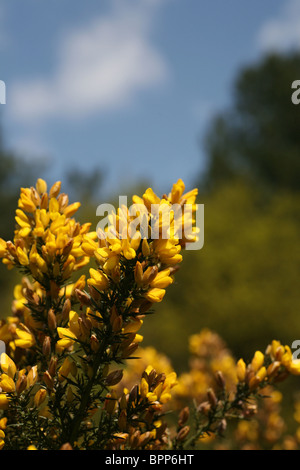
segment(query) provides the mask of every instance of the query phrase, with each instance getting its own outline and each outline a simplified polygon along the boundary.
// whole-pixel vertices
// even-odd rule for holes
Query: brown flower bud
[[[56,316],[53,309],[50,309],[48,312],[48,326],[50,330],[51,331],[55,331],[56,327],[57,327]]]
[[[44,193],[41,198],[41,201],[40,205],[41,209],[43,209],[47,210],[48,206],[48,194],[46,193]]]
[[[181,430],[177,433],[176,440],[178,441],[182,441],[186,438],[190,431],[190,427],[188,426],[184,426],[184,427],[180,429]]]
[[[89,296],[84,292],[79,289],[75,289],[75,293],[79,301],[82,305],[89,306],[91,304],[91,300]]]
[[[62,251],[62,255],[64,256],[68,256],[72,249],[74,243],[74,239],[72,239],[68,240],[68,241],[64,247]]]
[[[154,266],[147,268],[145,272],[144,271],[143,280],[143,284],[146,285],[151,283],[155,278],[158,272],[158,268],[157,266]]]
[[[122,431],[125,431],[127,427],[127,414],[125,409],[124,409],[122,410],[121,411],[118,420],[119,429]]]
[[[137,261],[134,272],[135,281],[138,286],[142,286],[143,284],[143,269],[141,263],[138,261]]]
[[[63,306],[62,311],[62,319],[64,320],[68,320],[69,316],[69,312],[71,311],[71,303],[70,299],[66,299]]]
[[[207,394],[208,400],[213,407],[216,407],[218,402],[218,401],[214,392],[211,388],[207,390]]]
[[[49,368],[48,367],[49,374],[52,376],[50,377],[54,377],[56,372],[57,363],[58,361],[57,357],[55,357],[53,356],[50,361]]]
[[[60,191],[61,187],[61,183],[62,182],[58,181],[54,183],[49,192],[50,199],[51,198],[56,198],[58,195]]]
[[[45,401],[47,394],[47,393],[46,389],[40,388],[36,393],[34,397],[34,403],[36,407],[38,407]]]
[[[162,439],[163,435],[165,432],[167,428],[167,423],[164,423],[156,429],[156,438],[158,439]]]
[[[112,324],[112,329],[114,333],[118,332],[122,329],[123,321],[121,314],[114,319],[114,320]]]
[[[139,441],[139,447],[142,447],[146,445],[150,439],[151,437],[151,433],[148,431],[144,433],[140,436]]]
[[[93,286],[89,285],[88,286],[89,292],[91,297],[95,302],[99,301],[101,297],[101,293],[98,292]]]
[[[133,449],[137,447],[138,447],[139,444],[140,432],[138,429],[131,437],[130,439],[131,443],[131,448],[133,448]]]
[[[50,371],[46,371],[43,375],[43,379],[48,389],[52,390],[54,386],[54,381],[52,377],[49,372]]]
[[[130,400],[134,402],[134,400],[135,402],[138,396],[139,390],[139,389],[138,385],[134,385],[131,390],[129,396]]]
[[[51,353],[51,338],[49,336],[45,336],[43,343],[43,348],[42,346],[43,353],[47,358]]]
[[[156,382],[157,377],[158,377],[155,369],[152,369],[148,375],[147,379],[149,386],[149,388],[155,383],[156,386],[158,383],[159,382]]]
[[[118,384],[122,379],[123,375],[123,371],[121,370],[116,370],[114,371],[113,371],[109,374],[108,375],[105,380],[107,385],[110,386],[112,386]]]
[[[227,423],[226,419],[222,419],[219,424],[217,430],[220,435],[221,435],[226,431],[227,427]]]
[[[140,306],[139,308],[139,312],[142,314],[146,313],[152,306],[153,305],[152,302],[148,301],[149,300],[144,300]]]
[[[67,194],[63,193],[61,193],[57,198],[59,205],[60,211],[62,211],[68,206],[69,202],[69,198]]]
[[[216,375],[215,378],[216,376],[216,381],[219,387],[223,390],[225,389],[226,384],[224,376],[222,372],[221,371],[217,371]]]
[[[66,443],[62,445],[60,449],[61,450],[73,450],[73,449],[70,443]]]
[[[121,357],[123,359],[125,359],[129,357],[136,351],[139,346],[139,344],[137,343],[132,343],[124,350],[123,351]]]
[[[57,298],[59,294],[60,288],[60,287],[55,281],[51,280],[50,281],[50,294],[53,299]]]
[[[90,340],[91,350],[92,348],[93,352],[97,352],[99,349],[100,345],[99,341],[95,335],[94,333],[92,336],[91,334]]]
[[[24,375],[19,375],[18,379],[16,383],[16,391],[19,396],[27,387],[27,377]]]
[[[122,410],[127,408],[127,397],[125,393],[123,393],[119,401],[119,408]]]
[[[207,401],[203,401],[197,408],[197,412],[200,413],[204,413],[202,414],[206,415],[210,412],[211,408],[211,404]]]
[[[36,206],[40,206],[41,199],[40,196],[37,191],[34,187],[31,187],[31,199]]]
[[[113,414],[115,410],[117,402],[116,401],[115,394],[113,391],[112,394],[108,394],[104,402],[104,408],[109,414]]]
[[[190,412],[188,406],[185,406],[181,411],[179,415],[178,424],[181,427],[188,421]]]
[[[281,365],[282,364],[278,361],[275,361],[268,366],[267,371],[267,376],[270,378],[272,378],[277,375],[277,373]]]

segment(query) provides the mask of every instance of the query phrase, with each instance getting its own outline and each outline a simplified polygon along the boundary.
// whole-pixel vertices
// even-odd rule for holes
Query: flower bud
[[[256,351],[253,358],[251,363],[251,367],[254,372],[257,372],[262,366],[264,362],[264,354],[260,351]]]
[[[121,411],[118,420],[119,429],[122,431],[125,431],[127,427],[127,414],[125,409],[124,409],[122,410]]]
[[[67,320],[69,318],[69,314],[71,310],[71,303],[70,299],[66,299],[63,306],[62,311],[62,316],[63,320]]]
[[[221,435],[226,431],[227,427],[227,423],[226,419],[222,419],[219,424],[217,429],[219,434]]]
[[[73,450],[73,449],[70,443],[66,443],[62,445],[60,449],[61,450]]]
[[[108,374],[108,375],[105,380],[107,385],[109,386],[113,386],[119,383],[122,379],[123,375],[123,371],[121,370],[116,370]]]
[[[94,333],[93,335],[91,335],[90,339],[90,343],[92,351],[96,353],[99,349],[100,345],[99,341],[95,335]]]
[[[84,292],[79,289],[75,289],[75,292],[77,297],[79,301],[82,305],[89,306],[91,304],[91,300],[89,296]]]
[[[62,182],[58,181],[54,183],[49,192],[49,197],[52,198],[56,198],[58,195],[60,191],[61,187],[61,183]]]
[[[272,378],[277,375],[277,373],[281,365],[282,364],[278,361],[275,361],[268,366],[267,371],[267,376],[270,378]]]
[[[27,375],[27,387],[29,387],[35,384],[38,378],[37,369],[37,364],[30,369],[30,370]]]
[[[154,266],[147,268],[145,272],[144,271],[143,280],[143,284],[146,285],[151,283],[155,278],[158,272],[158,268],[157,266]]]
[[[221,371],[217,371],[216,376],[216,380],[219,387],[223,390],[225,389],[226,384],[224,376],[222,372]]]
[[[111,394],[107,394],[106,398],[104,402],[104,408],[109,414],[113,414],[113,413],[115,410],[117,403],[116,398],[114,390]]]
[[[49,336],[45,336],[43,343],[43,348],[42,346],[43,353],[47,358],[51,353],[51,338]]]
[[[45,401],[47,394],[47,393],[46,389],[40,388],[36,393],[34,397],[34,403],[36,407],[38,407]]]
[[[134,385],[131,390],[129,396],[130,400],[134,402],[135,402],[138,396],[139,390],[139,389],[138,385]]]
[[[41,195],[47,191],[47,184],[43,179],[39,178],[38,178],[36,184],[36,190],[38,191],[39,195]]]
[[[63,249],[62,250],[62,255],[64,256],[68,256],[71,251],[73,247],[74,241],[74,239],[70,239],[65,245]]]
[[[239,382],[244,382],[246,377],[246,365],[243,359],[240,359],[237,363],[237,377]]]
[[[127,398],[125,393],[123,393],[120,399],[119,404],[119,408],[122,410],[127,408]]]
[[[16,383],[16,391],[19,396],[27,387],[27,378],[26,376],[22,374],[21,376],[20,374]]]
[[[48,195],[49,194],[46,193],[42,194],[40,206],[42,210],[43,209],[47,210],[48,206],[48,199],[49,201]]]
[[[47,370],[43,375],[43,379],[46,385],[49,390],[52,390],[54,386],[54,381],[49,372]]]
[[[189,407],[187,406],[182,409],[179,415],[178,424],[181,427],[188,421],[190,412],[189,409]]]
[[[50,330],[51,331],[55,331],[55,330],[57,326],[56,320],[56,316],[52,308],[48,312],[48,326]]]
[[[213,390],[213,388],[212,390],[211,388],[207,390],[207,394],[208,400],[213,407],[216,407],[218,402],[217,398]]]
[[[181,441],[182,441],[186,438],[190,431],[190,427],[188,426],[183,426],[185,427],[181,428],[179,432],[177,433],[176,440],[180,442]]]
[[[113,332],[115,333],[120,331],[122,327],[123,321],[122,316],[120,315],[113,320],[112,327]]]
[[[53,357],[55,356],[51,357],[51,358],[48,370],[50,375],[52,376],[50,377],[54,377],[56,372],[57,362],[58,361],[57,357]]]
[[[138,286],[142,286],[143,284],[143,269],[141,263],[138,261],[137,261],[134,272],[135,281]]]

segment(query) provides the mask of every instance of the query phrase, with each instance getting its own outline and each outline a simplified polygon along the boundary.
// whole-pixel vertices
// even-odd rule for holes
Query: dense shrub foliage
[[[143,217],[137,225],[135,216],[124,206],[111,213],[105,230],[92,231],[90,223],[79,224],[73,217],[81,203],[70,203],[67,194],[61,192],[61,183],[57,182],[48,190],[46,182],[39,178],[35,187],[22,188],[15,216],[16,227],[13,241],[0,240],[0,255],[6,267],[18,269],[23,275],[21,283],[15,287],[11,315],[0,322],[0,339],[6,347],[1,356],[0,394],[0,445],[2,449],[38,449],[45,450],[68,449],[184,449],[201,448],[204,444],[220,448],[227,443],[217,439],[225,434],[229,421],[237,422],[233,447],[259,447],[263,439],[271,446],[298,446],[297,435],[285,438],[279,412],[280,394],[273,387],[291,374],[300,375],[300,364],[294,359],[290,348],[274,339],[263,352],[257,350],[248,364],[242,359],[236,361],[219,336],[210,330],[196,331],[190,338],[190,371],[177,375],[168,359],[151,348],[142,348],[141,328],[155,305],[163,300],[167,288],[173,283],[187,244],[197,241],[198,234],[196,228],[187,236],[184,228],[195,219],[197,190],[185,191],[184,183],[179,179],[168,193],[159,198],[150,187],[140,196],[134,196],[133,200]],[[186,205],[193,207],[188,218],[172,209]],[[89,277],[80,272],[89,265]],[[258,410],[258,400],[265,396],[262,407]]]

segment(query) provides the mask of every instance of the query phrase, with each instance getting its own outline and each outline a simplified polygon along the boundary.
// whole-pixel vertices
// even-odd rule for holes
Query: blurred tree
[[[203,249],[199,251],[187,251],[183,253],[183,261],[176,276],[176,284],[169,287],[163,303],[155,306],[155,314],[145,322],[142,333],[147,344],[153,344],[171,358],[176,369],[183,370],[187,362],[187,343],[188,337],[206,327],[213,329],[224,338],[237,357],[248,357],[254,349],[264,348],[273,339],[279,339],[289,345],[296,339],[300,339],[300,322],[299,318],[300,298],[299,280],[300,264],[299,236],[300,230],[300,195],[288,193],[274,196],[262,207],[259,194],[241,180],[221,187],[199,201],[205,203],[205,241]]]
[[[102,185],[103,177],[103,172],[98,167],[93,170],[85,173],[75,168],[67,173],[66,178],[66,183],[69,187],[68,192],[71,198],[82,203],[82,205],[89,205],[96,202],[101,203],[98,200],[101,194]]]
[[[6,149],[4,143],[1,129],[0,131],[0,237],[6,240],[13,240],[14,233],[15,221],[14,217],[20,190],[20,187],[30,186],[35,183],[37,177],[40,176],[43,166],[42,162],[37,163],[33,166],[23,160],[12,152]],[[12,299],[12,288],[17,276],[15,271],[8,271],[6,267],[0,263],[0,291],[1,301],[0,318],[6,315]]]
[[[253,349],[262,348],[273,338],[280,339],[290,346],[294,340],[300,338],[300,322],[299,318],[300,298],[299,282],[300,264],[299,236],[300,230],[300,107],[291,102],[293,80],[300,79],[300,53],[292,53],[284,56],[272,55],[265,57],[258,63],[240,70],[235,81],[232,104],[227,111],[219,113],[212,121],[205,141],[208,165],[205,177],[199,177],[194,185],[200,188],[198,203],[205,203],[205,241],[203,249],[198,252],[191,251],[186,253],[174,286],[169,289],[164,303],[156,308],[157,313],[145,324],[145,338],[171,357],[175,366],[184,369],[187,359],[187,336],[206,326],[217,331],[227,342],[236,355],[247,357]]]
[[[300,52],[295,52],[285,55],[272,54],[262,59],[259,63],[243,68],[238,75],[233,87],[233,103],[229,109],[218,114],[213,120],[205,142],[208,159],[208,167],[206,177],[206,187],[214,187],[236,175],[243,175],[257,185],[261,184],[269,189],[277,190],[283,188],[287,188],[298,191],[300,187],[300,106],[293,104],[291,99],[293,91],[292,84],[294,80],[300,79]]]

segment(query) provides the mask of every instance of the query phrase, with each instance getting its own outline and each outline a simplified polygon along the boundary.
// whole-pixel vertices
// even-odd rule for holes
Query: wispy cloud
[[[26,82],[20,81],[10,86],[10,109],[14,119],[27,122],[40,122],[48,117],[61,118],[78,118],[87,116],[94,112],[100,112],[118,108],[132,102],[140,91],[155,86],[165,80],[168,74],[168,68],[164,59],[151,40],[151,26],[157,7],[166,0],[114,0],[110,11],[78,29],[70,31],[62,37],[57,54],[57,65],[51,76],[45,77],[35,77]]]
[[[283,51],[292,48],[300,48],[300,4],[299,0],[287,0],[282,7],[280,15],[269,20],[264,24],[259,32],[257,39],[258,47],[263,51]]]

